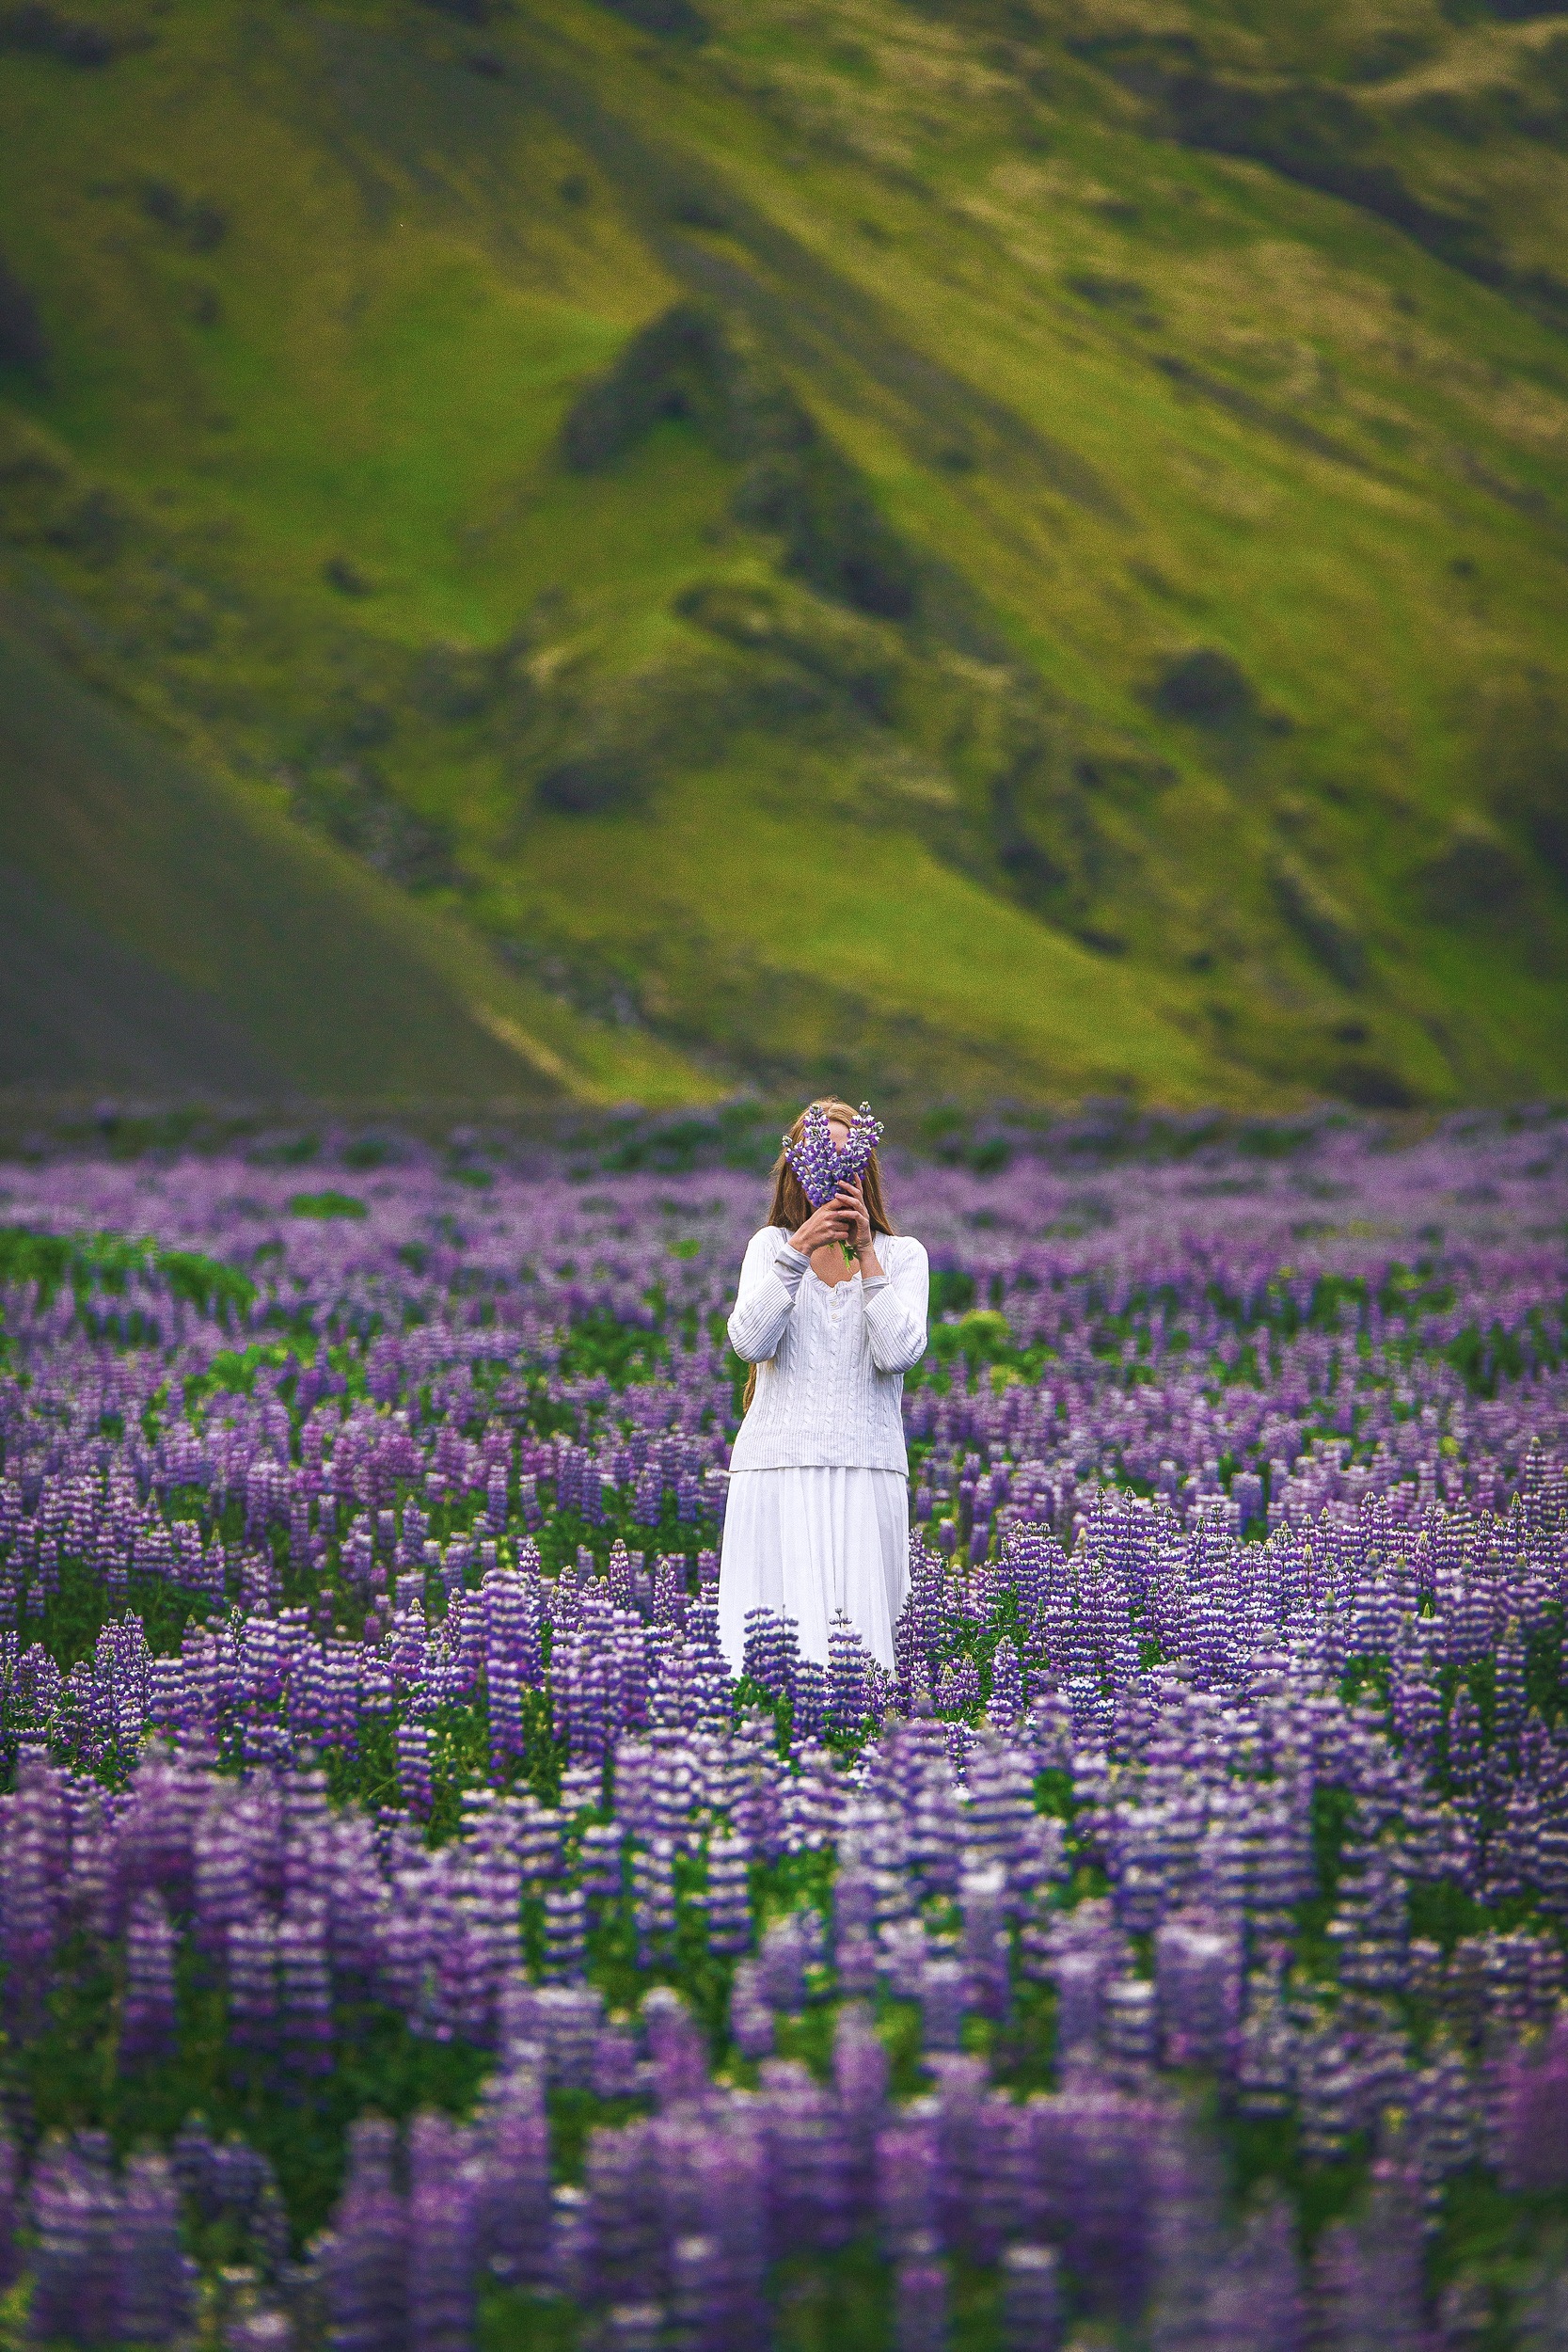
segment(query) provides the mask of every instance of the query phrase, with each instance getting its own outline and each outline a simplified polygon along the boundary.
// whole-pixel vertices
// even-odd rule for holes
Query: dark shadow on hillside
[[[232,1092],[546,1098],[559,1093],[421,955],[404,900],[261,802],[192,768],[77,682],[17,628],[0,634],[0,871],[8,879],[0,916],[10,916],[0,961],[8,1062],[15,1082],[172,1084]]]
[[[110,938],[36,877],[8,864],[0,868],[0,1087],[68,1091],[79,1087],[131,1088],[158,1094],[285,1098],[291,1090],[282,1073],[217,1006]]]

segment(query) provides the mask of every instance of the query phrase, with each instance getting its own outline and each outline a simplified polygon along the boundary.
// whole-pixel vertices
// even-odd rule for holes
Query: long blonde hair
[[[782,1150],[772,1171],[772,1192],[768,1223],[791,1234],[800,1227],[814,1211],[785,1152]],[[874,1149],[860,1180],[873,1234],[893,1235],[895,1231],[886,1210],[878,1154]],[[821,1110],[829,1120],[849,1126],[855,1116],[854,1107],[835,1098],[820,1098],[800,1113],[788,1131],[789,1141],[800,1142],[809,1110]],[[754,1397],[758,1367],[754,1362],[750,1368],[744,1393],[743,1412],[749,1412]]]

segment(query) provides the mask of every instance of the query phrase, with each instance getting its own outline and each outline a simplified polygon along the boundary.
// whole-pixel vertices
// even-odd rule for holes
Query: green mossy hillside
[[[1117,1093],[1167,1103],[1338,1097],[1388,1108],[1568,1085],[1568,660],[1561,631],[1568,439],[1568,18],[1460,0],[341,0],[268,8],[225,0],[24,10],[0,66],[0,535],[8,624],[218,791],[246,793],[473,959],[465,989],[493,992],[455,1091],[492,1092],[508,1032],[546,1042],[531,1083],[649,1101],[809,1076],[906,1099]],[[266,1033],[249,980],[220,1006],[261,1058],[331,1092],[341,1074]],[[0,847],[83,914],[34,795]],[[170,962],[136,910],[167,891],[128,890],[124,952]]]

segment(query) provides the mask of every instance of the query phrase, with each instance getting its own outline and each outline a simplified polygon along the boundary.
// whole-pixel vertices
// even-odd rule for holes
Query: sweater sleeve
[[[864,1311],[873,1360],[879,1372],[891,1374],[907,1372],[923,1355],[927,1344],[928,1262],[924,1247],[907,1236],[897,1248],[893,1269],[884,1279],[864,1288]]]
[[[765,1228],[750,1241],[741,1268],[736,1302],[727,1324],[730,1343],[741,1359],[754,1364],[773,1358],[794,1308],[796,1291],[807,1262],[797,1257],[776,1228]],[[777,1262],[782,1259],[794,1279],[790,1281]]]

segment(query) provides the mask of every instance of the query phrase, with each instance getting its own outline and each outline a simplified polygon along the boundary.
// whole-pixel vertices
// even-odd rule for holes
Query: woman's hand
[[[841,1244],[846,1240],[848,1229],[844,1202],[836,1198],[816,1210],[790,1237],[790,1247],[801,1255],[810,1258],[816,1249]]]
[[[869,1258],[875,1267],[875,1240],[861,1182],[840,1183],[835,1199],[847,1221],[847,1243],[863,1263]]]

